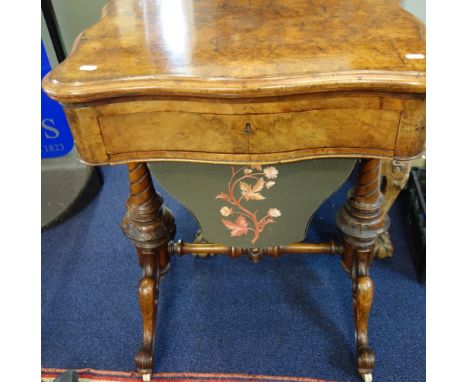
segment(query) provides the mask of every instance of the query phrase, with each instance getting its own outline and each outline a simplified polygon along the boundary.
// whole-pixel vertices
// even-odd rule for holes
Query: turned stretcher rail
[[[337,254],[341,254],[341,245],[332,241],[328,243],[296,243],[280,246],[276,246],[257,248],[234,247],[217,244],[195,243],[186,243],[180,240],[177,242],[168,242],[168,251],[170,255],[179,255],[205,253],[226,255],[232,258],[236,258],[242,256],[247,256],[254,261],[259,261],[262,256],[278,257],[284,254],[329,254],[333,255]]]

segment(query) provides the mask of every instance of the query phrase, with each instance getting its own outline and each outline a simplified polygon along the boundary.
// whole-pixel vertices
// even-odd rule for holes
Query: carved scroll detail
[[[133,243],[136,247],[139,264],[143,270],[143,276],[140,281],[138,292],[143,324],[143,338],[141,347],[135,358],[136,364],[139,372],[147,375],[151,373],[153,366],[154,342],[159,286],[160,270],[167,269],[169,265],[168,261],[167,244],[174,236],[175,228],[174,219],[170,211],[162,207],[163,199],[155,190],[146,163],[132,163],[128,165],[130,185],[130,195],[126,204],[127,212],[122,222],[121,227],[124,233]]]
[[[409,178],[411,167],[411,161],[385,160],[382,165],[382,177],[385,178],[385,186],[383,190],[384,199],[383,210],[387,214],[400,193],[404,188]],[[376,257],[381,259],[392,256],[394,250],[388,230],[378,238],[376,242],[376,252],[375,250]]]
[[[355,187],[349,192],[347,204],[339,210],[337,217],[337,224],[342,233],[343,243],[342,263],[345,269],[351,274],[353,286],[353,301],[356,337],[357,364],[359,373],[365,378],[369,379],[375,364],[375,356],[368,342],[368,320],[373,298],[374,286],[369,274],[370,266],[374,257],[376,239],[388,229],[388,219],[383,210],[383,196],[380,190],[380,159],[364,159],[362,163]]]
[[[388,160],[383,162],[382,171],[382,176],[386,178],[386,183],[385,187],[383,191],[384,199],[384,203],[383,207],[384,213],[388,213],[391,207],[401,191],[405,186],[409,178],[411,167],[411,161]]]
[[[159,289],[159,259],[158,255],[151,251],[145,252],[141,250],[137,250],[140,265],[143,269],[144,273],[139,283],[138,296],[141,310],[143,325],[143,338],[141,347],[135,358],[135,362],[139,371],[144,374],[148,374],[152,372],[153,366],[154,342]]]

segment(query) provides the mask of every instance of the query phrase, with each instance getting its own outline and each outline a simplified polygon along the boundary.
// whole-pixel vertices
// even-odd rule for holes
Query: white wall
[[[426,1],[424,0],[403,0],[402,3],[403,7],[421,20],[425,23],[426,23]]]

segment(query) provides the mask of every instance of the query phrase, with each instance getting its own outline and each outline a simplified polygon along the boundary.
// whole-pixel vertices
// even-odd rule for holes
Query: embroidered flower
[[[228,200],[230,199],[228,195],[226,193],[222,192],[218,194],[218,196],[217,194],[215,198],[218,199]]]
[[[223,206],[220,210],[221,215],[226,217],[232,214],[233,211],[232,208],[226,207],[228,206]]]
[[[258,216],[258,209],[250,209],[242,203],[249,201],[260,201],[266,199],[260,192],[271,188],[276,184],[275,180],[278,176],[278,171],[275,167],[271,166],[264,168],[262,166],[254,164],[249,167],[243,167],[236,169],[233,165],[231,168],[231,177],[228,182],[227,191],[218,193],[214,198],[223,200],[225,205],[220,208],[220,214],[224,217],[231,217],[232,220],[221,218],[222,223],[230,232],[230,237],[239,237],[252,232],[253,236],[251,241],[254,245],[266,226],[276,222],[274,218],[281,216],[280,210],[276,208],[270,208],[263,217]],[[237,219],[232,216],[239,213]]]
[[[268,211],[268,215],[272,217],[277,217],[281,216],[281,211],[279,209],[275,208],[270,208]]]
[[[266,168],[263,171],[264,174],[267,179],[276,179],[278,175],[279,172],[278,171],[275,167],[271,166]]]

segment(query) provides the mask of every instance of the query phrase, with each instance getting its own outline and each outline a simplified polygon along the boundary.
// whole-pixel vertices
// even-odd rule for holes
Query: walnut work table
[[[131,193],[126,203],[127,211],[122,223],[123,232],[134,243],[143,272],[138,291],[143,321],[143,342],[135,360],[139,371],[147,381],[153,368],[153,350],[160,275],[168,268],[170,255],[207,252],[235,257],[246,255],[257,262],[262,256],[278,256],[284,253],[327,253],[340,255],[342,264],[351,276],[356,338],[357,369],[366,382],[371,380],[376,357],[368,342],[368,322],[375,287],[368,271],[375,254],[375,243],[389,226],[381,187],[381,163],[393,163],[397,173],[410,160],[422,155],[425,145],[425,26],[401,8],[399,0],[236,0],[110,0],[103,10],[101,20],[78,36],[70,56],[44,79],[43,88],[49,96],[63,104],[82,162],[92,165],[128,164]],[[321,158],[360,158],[359,175],[345,205],[337,213],[337,225],[342,234],[340,243],[296,243],[270,247],[250,248],[212,244],[172,243],[176,223],[153,186],[147,162],[170,161],[259,166]]]

